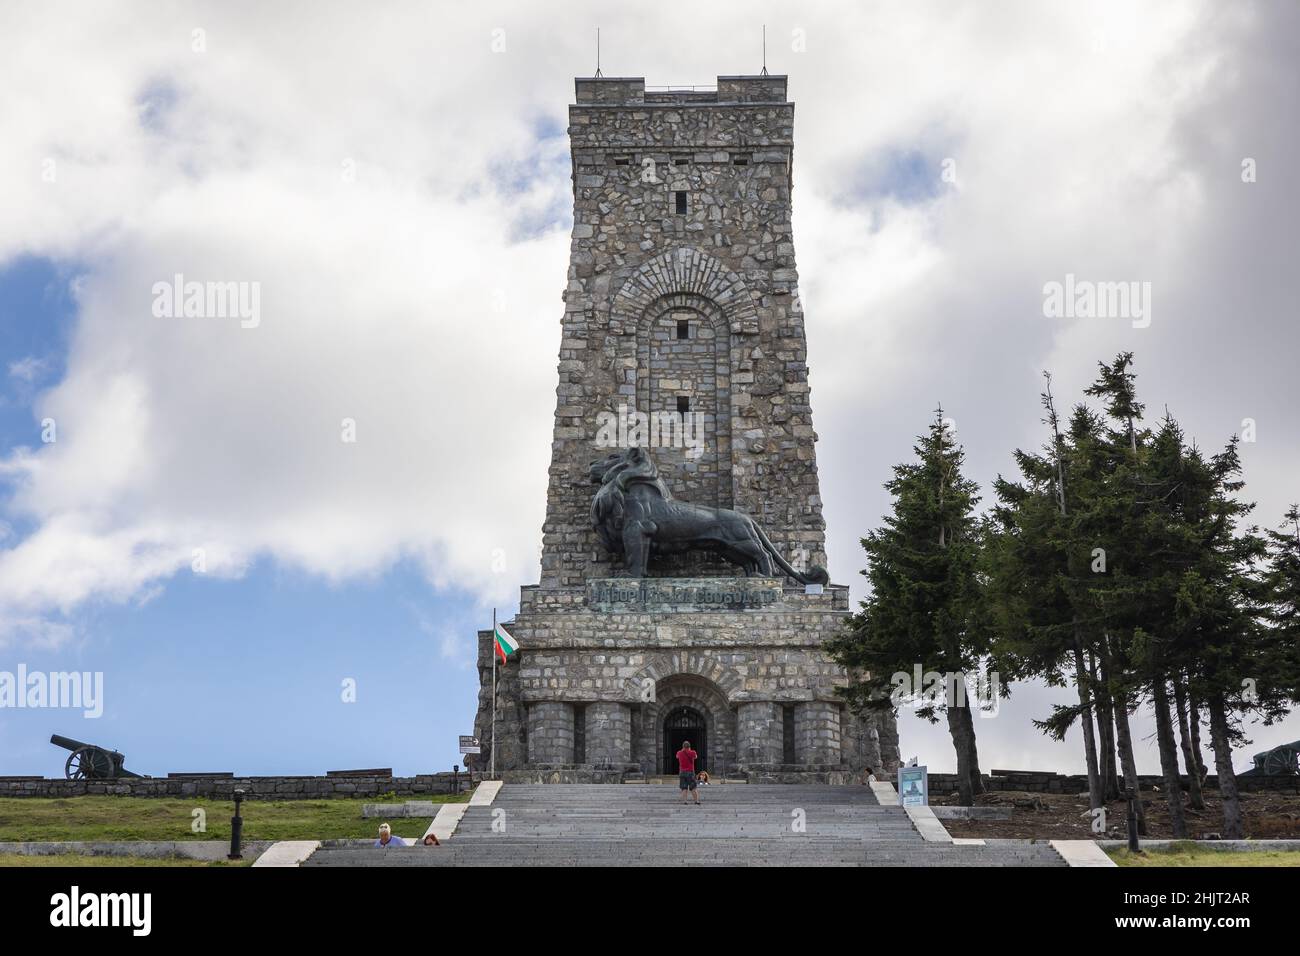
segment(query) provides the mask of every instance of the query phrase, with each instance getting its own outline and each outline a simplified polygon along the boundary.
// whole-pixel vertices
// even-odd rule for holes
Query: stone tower
[[[634,407],[647,414],[677,410],[680,398],[704,419],[704,452],[694,461],[677,448],[657,448],[656,459],[675,493],[692,502],[739,509],[761,521],[771,537],[802,562],[824,564],[824,537],[809,400],[803,318],[799,308],[791,220],[793,104],[787,101],[784,76],[718,77],[717,93],[646,92],[643,79],[579,79],[570,113],[574,192],[574,224],[560,355],[560,377],[542,562],[542,586],[576,586],[611,569],[590,525],[590,488],[573,482],[574,468],[591,460],[596,414]]]
[[[784,76],[723,76],[713,92],[647,92],[643,78],[578,78],[570,118],[573,171],[574,221],[559,359],[559,380],[539,585],[523,588],[519,616],[507,626],[522,648],[498,673],[496,771],[531,779],[605,779],[667,771],[676,740],[689,736],[713,773],[744,773],[753,778],[837,779],[866,767],[889,770],[898,762],[893,720],[851,716],[834,695],[845,674],[819,648],[849,612],[847,587],[793,587],[790,578],[751,578],[704,551],[658,556],[640,582],[616,577],[622,563],[605,549],[593,525],[589,464],[621,444],[646,445],[674,498],[741,512],[755,519],[777,549],[797,570],[825,563],[824,531],[809,394],[807,356],[791,228],[793,113]],[[481,701],[475,731],[486,746],[490,738],[491,636],[480,634]],[[664,429],[637,432],[637,416]]]

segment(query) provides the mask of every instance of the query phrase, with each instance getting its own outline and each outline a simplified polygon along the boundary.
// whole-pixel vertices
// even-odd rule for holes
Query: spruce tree
[[[1057,707],[1051,715],[1034,724],[1059,741],[1076,722],[1081,728],[1092,809],[1103,805],[1106,791],[1096,742],[1112,739],[1098,724],[1109,707],[1098,712],[1101,667],[1096,649],[1095,614],[1090,602],[1090,555],[1096,540],[1091,512],[1100,464],[1090,459],[1087,438],[1100,430],[1099,420],[1085,409],[1076,409],[1067,429],[1062,431],[1048,372],[1043,374],[1048,383],[1040,399],[1050,433],[1041,453],[1014,452],[1021,478],[1015,482],[999,476],[994,485],[998,502],[992,511],[986,561],[991,598],[991,620],[996,630],[999,662],[1013,679],[1039,678],[1056,687],[1073,683],[1079,704]]]
[[[969,806],[983,789],[966,674],[979,675],[989,644],[982,603],[982,585],[979,574],[980,526],[974,513],[978,498],[976,484],[962,476],[964,452],[953,440],[940,408],[926,434],[917,438],[914,461],[894,466],[894,476],[885,486],[893,498],[892,512],[861,541],[867,557],[870,592],[844,633],[829,643],[830,653],[850,671],[851,683],[841,692],[856,710],[867,707],[896,709],[906,697],[930,689],[912,686],[914,673],[943,675],[943,686],[919,700],[918,715],[937,723],[939,713],[945,713],[957,758],[958,793],[962,804]]]
[[[1276,649],[1277,667],[1293,701],[1300,701],[1300,505],[1292,503],[1279,530],[1265,530],[1266,562],[1263,593],[1264,617],[1270,638]]]
[[[1271,568],[1261,573],[1261,565],[1270,550],[1255,528],[1238,528],[1238,523],[1255,507],[1237,497],[1243,486],[1236,437],[1223,451],[1207,460],[1194,448],[1188,451],[1179,498],[1189,535],[1189,549],[1181,556],[1185,565],[1177,594],[1176,618],[1190,694],[1206,704],[1224,817],[1222,835],[1228,839],[1246,836],[1232,760],[1233,748],[1246,743],[1241,723],[1248,716],[1269,724],[1284,717],[1295,695],[1294,643],[1284,639],[1275,626]]]

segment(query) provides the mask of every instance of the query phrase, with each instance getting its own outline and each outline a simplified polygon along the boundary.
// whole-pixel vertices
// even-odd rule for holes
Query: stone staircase
[[[368,841],[326,844],[302,864],[306,866],[579,866],[1065,866],[1064,860],[1049,844],[1023,841],[989,841],[983,847],[924,841],[902,807],[881,806],[870,789],[862,786],[741,785],[713,786],[701,789],[702,806],[681,805],[677,789],[653,784],[619,785],[505,785],[491,806],[469,806],[453,837],[439,847],[376,851]]]

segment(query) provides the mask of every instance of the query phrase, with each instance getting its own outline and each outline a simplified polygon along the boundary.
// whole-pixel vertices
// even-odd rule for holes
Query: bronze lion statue
[[[807,573],[800,573],[780,555],[764,532],[752,518],[735,510],[697,505],[674,499],[647,451],[641,448],[631,448],[592,462],[588,471],[591,482],[599,486],[593,498],[591,511],[593,524],[605,549],[615,556],[621,556],[628,576],[645,577],[651,553],[672,553],[695,549],[713,551],[744,570],[745,575],[774,576],[775,568],[802,584],[829,584],[827,570],[817,565]]]

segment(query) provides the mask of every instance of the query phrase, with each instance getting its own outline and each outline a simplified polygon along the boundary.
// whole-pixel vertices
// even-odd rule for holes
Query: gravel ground
[[[1059,795],[1009,791],[987,793],[976,800],[978,805],[1013,807],[1012,819],[1008,821],[970,821],[944,820],[944,826],[955,837],[1042,839],[1089,839],[1099,835],[1092,832],[1086,795]],[[1241,799],[1246,821],[1246,837],[1256,839],[1300,838],[1300,794],[1259,792],[1242,794]],[[1217,792],[1206,793],[1206,809],[1202,812],[1185,807],[1189,839],[1206,839],[1222,829],[1222,812]],[[1148,838],[1171,838],[1168,809],[1163,792],[1144,791],[1142,795],[1147,808]],[[1126,838],[1126,803],[1114,802],[1107,806],[1107,837],[1117,839]],[[955,806],[955,797],[934,801]]]

